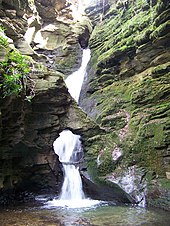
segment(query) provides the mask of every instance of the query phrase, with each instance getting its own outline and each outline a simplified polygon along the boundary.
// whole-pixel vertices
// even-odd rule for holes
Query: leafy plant
[[[3,91],[4,96],[9,96],[13,94],[17,94],[21,92],[22,88],[22,85],[20,80],[21,76],[20,74],[15,74],[11,75],[7,74],[4,74]]]
[[[20,52],[16,50],[13,50],[8,53],[6,61],[0,62],[1,72],[1,73],[3,77],[3,82],[1,85],[3,93],[3,97],[9,96],[13,94],[18,95],[22,92],[26,92],[26,82],[28,78],[28,74],[30,71],[27,57],[23,56]]]
[[[7,48],[9,44],[8,43],[8,39],[4,37],[1,35],[0,36],[0,46],[2,46],[6,48]]]
[[[0,27],[0,32],[3,32],[7,29],[5,28],[4,28],[1,24]]]
[[[0,25],[0,51],[2,47],[3,48],[6,48],[7,55],[5,56],[5,60],[3,59],[0,63],[0,80],[1,82],[0,86],[3,97],[6,97],[14,94],[15,95],[19,95],[22,93],[25,97],[26,100],[31,101],[32,97],[35,95],[34,88],[34,82],[29,75],[30,70],[29,65],[30,65],[30,61],[28,57],[24,56],[18,51],[13,49],[9,50],[9,46],[8,39],[5,35],[4,33],[5,29],[4,27]]]
[[[5,28],[2,26],[0,26],[0,46],[2,46],[6,48],[9,46],[8,40],[4,35]]]

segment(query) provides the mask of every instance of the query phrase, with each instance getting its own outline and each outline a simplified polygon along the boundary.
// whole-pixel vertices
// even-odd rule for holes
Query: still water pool
[[[43,205],[36,207],[28,206],[11,208],[0,210],[0,226],[170,226],[170,216],[169,212],[167,212],[155,209],[148,209],[136,207],[128,206],[114,206],[103,203],[102,204],[88,208],[68,208]]]

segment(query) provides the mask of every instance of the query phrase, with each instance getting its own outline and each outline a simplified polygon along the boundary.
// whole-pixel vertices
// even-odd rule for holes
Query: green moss
[[[127,49],[124,47],[134,46],[135,44],[135,37],[139,34],[140,30],[143,34],[143,30],[151,23],[151,12],[149,11],[140,11],[139,13],[132,15],[129,12],[135,10],[133,9],[134,5],[130,5],[132,6],[126,11],[127,16],[125,15],[117,14],[119,15],[113,18],[112,18],[107,21],[107,26],[105,26],[105,30],[98,30],[101,28],[96,28],[95,32],[94,32],[91,40],[92,40],[93,43],[93,39],[97,37],[95,35],[97,32],[100,36],[96,38],[99,39],[104,39],[104,43],[105,44],[100,47],[99,45],[100,52],[103,52],[99,59],[101,61],[110,57],[116,50],[120,50],[121,51]],[[130,18],[127,17],[131,15]]]
[[[97,159],[97,154],[106,142],[107,139],[111,142],[112,138],[115,143],[119,144],[124,152],[124,156],[123,160],[124,164],[129,165],[136,163],[160,174],[163,174],[162,161],[162,152],[155,151],[155,148],[159,149],[166,145],[165,142],[165,137],[166,131],[165,126],[168,122],[167,118],[170,113],[169,110],[169,103],[165,95],[166,101],[164,101],[164,94],[169,93],[169,83],[166,82],[167,78],[165,73],[166,73],[170,64],[165,64],[147,70],[137,75],[122,81],[118,81],[100,90],[96,91],[92,96],[97,99],[100,104],[97,107],[99,113],[97,118],[97,122],[110,131],[103,141],[103,139],[99,146],[99,140],[91,154],[95,154],[95,159]],[[130,112],[131,116],[126,137],[121,144],[118,136],[120,129],[124,127],[127,123],[125,123],[125,115],[119,115],[120,109],[126,109],[127,112]],[[96,165],[97,174],[99,175],[114,169],[115,166],[110,161],[108,169],[104,165],[100,172]],[[116,131],[110,139],[108,135],[113,133],[112,128]],[[93,141],[91,146],[89,146],[89,152],[94,145]],[[108,150],[113,150],[113,146],[111,147],[107,146]],[[159,76],[152,76],[159,73]],[[166,81],[163,87],[162,84]]]
[[[159,179],[160,186],[164,189],[170,189],[170,180],[163,178],[161,179]]]
[[[101,157],[100,162],[101,160],[101,164],[98,167],[98,172],[100,176],[104,176],[109,173],[113,171],[115,168],[115,166],[112,159],[111,151],[106,149],[105,147],[104,153]]]
[[[157,66],[153,68],[152,68],[151,72],[151,76],[154,78],[156,78],[162,76],[162,75],[170,72],[170,63],[168,62],[169,63],[162,64]]]
[[[110,128],[118,130],[122,128],[126,125],[126,116],[122,115],[118,115],[116,116],[107,116],[104,118],[102,118],[101,123],[102,126],[106,126]]]
[[[169,63],[165,63],[168,59],[157,58],[158,55],[168,51],[161,42],[162,47],[153,46],[169,27],[169,22],[164,21],[164,16],[158,19],[163,21],[159,24],[156,20],[159,15],[158,8],[165,10],[167,6],[159,1],[149,5],[144,1],[130,1],[127,9],[122,11],[114,5],[110,12],[116,12],[116,14],[110,14],[110,18],[105,20],[98,26],[96,26],[91,38],[90,43],[92,51],[92,58],[91,63],[95,72],[95,76],[89,85],[92,87],[91,98],[95,100],[96,122],[107,131],[107,135],[101,137],[102,142],[93,140],[88,146],[87,157],[89,152],[93,160],[88,159],[91,171],[95,171],[96,176],[104,175],[106,172],[113,171],[117,165],[113,162],[109,160],[110,154],[114,149],[116,143],[123,152],[123,157],[119,163],[122,166],[128,166],[136,164],[147,169],[147,170],[163,176],[166,168],[163,164],[163,157],[170,142],[169,133],[170,125],[170,121],[168,117],[170,114],[169,100],[170,102],[169,69]],[[105,156],[105,165],[99,170],[102,164],[98,168],[96,160],[99,153],[102,148],[106,148],[108,155]],[[123,138],[119,136],[123,131]]]
[[[157,14],[159,14],[163,12],[165,9],[166,11],[166,9],[168,6],[168,2],[165,0],[158,0],[157,2],[156,9],[155,9]]]
[[[107,80],[112,80],[113,83],[113,75],[111,74],[102,74],[102,75],[98,80],[99,83],[103,83],[109,81]]]
[[[164,11],[155,19],[154,25],[157,27],[161,24],[162,24],[168,20],[170,19],[170,9],[168,9]]]
[[[151,33],[153,28],[152,27],[152,26],[148,27],[142,31],[144,32],[139,34],[135,37],[135,41],[138,46],[142,45],[148,42],[149,41],[149,37]]]
[[[127,137],[123,144],[123,150],[126,150],[125,154],[126,156],[125,158],[127,162],[127,164],[133,163],[134,160],[138,165],[145,167],[150,170],[156,172],[160,174],[163,174],[162,162],[162,152],[160,151],[156,151],[155,148],[158,150],[165,146],[165,134],[164,125],[165,121],[161,119],[158,119],[153,121],[149,121],[150,116],[148,111],[147,115],[144,111],[143,113],[139,112],[139,113],[133,116],[130,123],[129,127],[130,130],[129,137]]]
[[[86,159],[88,170],[89,173],[94,180],[97,180],[98,177],[103,176],[104,176],[115,169],[117,163],[115,163],[112,159],[112,151],[114,150],[115,144],[112,140],[116,140],[116,134],[114,133],[106,133],[97,136],[91,137],[91,138],[87,140],[87,144],[85,145],[87,149],[86,151],[85,149],[86,155]]]
[[[170,21],[166,21],[166,22],[162,24],[158,27],[151,33],[150,38],[151,40],[155,39],[159,37],[161,37],[165,35],[169,32],[170,26]]]
[[[153,109],[150,109],[151,117],[150,115],[150,120],[153,120],[159,118],[164,118],[168,117],[168,116],[170,112],[170,107],[168,102],[164,102],[166,103],[161,103],[158,105],[151,108]]]
[[[154,20],[156,20],[158,16],[157,7],[162,4],[159,0],[156,5],[150,6],[144,1],[140,1],[138,0],[137,3],[129,2],[128,8],[122,13],[121,10],[117,9],[115,4],[110,10],[111,11],[117,10],[118,13],[105,20],[101,26],[96,26],[94,31],[91,36],[90,45],[92,50],[95,46],[95,50],[94,54],[99,57],[98,58],[99,65],[107,65],[108,60],[117,57],[117,51],[121,52],[120,56],[129,51],[129,47],[134,47],[137,45],[141,45],[145,43],[151,39],[155,39],[165,34],[168,30],[169,26],[168,20],[165,25],[161,25],[161,27],[157,28],[155,26]],[[147,10],[142,10],[147,6]]]

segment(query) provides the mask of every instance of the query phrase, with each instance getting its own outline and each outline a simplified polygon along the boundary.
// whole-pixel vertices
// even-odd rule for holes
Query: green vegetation
[[[0,27],[0,49],[3,48],[8,48],[9,44],[8,45],[8,40],[5,36],[4,34],[5,28],[1,26]]]
[[[167,3],[162,3],[162,1],[157,1],[157,4],[153,5],[149,5],[146,0],[139,0],[136,2],[129,2],[127,9],[123,9],[118,7],[117,5],[113,5],[110,11],[117,11],[110,18],[104,21],[100,26],[96,26],[92,34],[90,41],[90,45],[92,49],[95,48],[94,53],[98,58],[98,65],[102,64],[106,65],[110,59],[114,58],[117,54],[127,52],[129,48],[135,47],[136,48],[141,45],[145,43],[158,37],[162,37],[164,35],[168,32],[169,28],[168,13],[162,15],[161,19],[164,23],[160,25],[158,21],[158,17],[160,12],[159,7],[163,10],[166,6]]]
[[[0,62],[0,76],[2,77],[2,81],[0,85],[1,90],[4,98],[8,96],[15,95],[19,95],[22,93],[26,98],[29,102],[31,100],[33,93],[26,95],[27,93],[27,88],[28,80],[31,80],[28,75],[30,71],[28,57],[24,56],[18,51],[15,49],[10,49],[8,42],[8,39],[5,37],[4,32],[5,29],[2,27],[0,27],[0,52],[1,50],[3,56]],[[2,51],[5,50],[4,52]]]
[[[95,71],[94,77],[90,78],[89,87],[90,99],[95,100],[94,106],[96,114],[94,117],[98,124],[107,131],[105,135],[101,135],[97,140],[87,144],[87,154],[88,168],[91,175],[95,178],[104,177],[111,173],[135,164],[149,172],[165,177],[165,171],[169,171],[167,164],[165,166],[163,158],[170,143],[169,135],[170,123],[169,117],[170,111],[169,100],[170,102],[170,70],[168,52],[169,13],[167,1],[152,1],[139,0],[135,1],[129,1],[126,7],[114,4],[106,16],[105,20],[95,27],[90,40],[90,46],[92,50],[91,68]],[[123,156],[116,162],[112,160],[111,154],[114,149],[115,145],[123,152]],[[101,163],[98,167],[96,161],[101,149],[107,150],[101,158]]]
[[[159,180],[160,186],[165,189],[170,189],[170,181],[167,179],[163,178]]]
[[[4,38],[4,37],[0,35],[0,44],[1,48],[2,46],[7,48],[8,46],[8,42],[7,38]]]
[[[26,89],[24,79],[25,81],[26,77],[30,70],[29,67],[28,63],[28,59],[19,52],[16,50],[11,50],[13,51],[9,51],[6,57],[6,60],[2,62],[0,62],[1,72],[2,77],[3,75],[3,84],[1,84],[1,85],[3,92],[3,97],[9,96],[13,94],[18,95],[23,91]]]
[[[28,66],[27,59],[27,58],[21,55],[22,54],[15,50],[13,50],[8,53],[6,61],[0,62],[2,77],[3,75],[3,84],[1,85],[3,90],[3,95],[4,97],[9,96],[13,94],[18,95],[25,89],[24,80],[29,72],[30,71]]]
[[[170,88],[168,80],[169,62],[152,68],[150,68],[141,73],[129,78],[118,81],[112,81],[112,84],[102,88],[93,94],[93,98],[97,99],[100,104],[96,106],[99,113],[96,119],[101,126],[109,131],[106,136],[101,135],[99,139],[103,139],[105,140],[94,142],[90,147],[90,149],[97,158],[96,151],[99,151],[101,147],[107,149],[109,154],[109,150],[113,150],[113,140],[124,152],[124,157],[122,163],[128,166],[137,163],[140,167],[145,167],[149,170],[157,172],[159,174],[163,175],[162,158],[161,159],[162,151],[162,147],[165,147],[168,140],[168,129],[169,122],[168,115],[170,114],[169,97],[170,99],[169,92]],[[106,174],[116,167],[113,162],[108,162],[107,154],[103,159],[104,161],[102,170],[98,169],[98,173],[101,175]],[[119,135],[121,131],[128,123],[128,128],[122,143],[120,140]],[[129,122],[127,121],[125,111],[130,115]],[[112,134],[112,139],[109,138],[109,134]],[[155,147],[159,150],[161,151],[155,151]],[[107,163],[111,166],[106,167]],[[108,141],[112,146],[108,145]]]

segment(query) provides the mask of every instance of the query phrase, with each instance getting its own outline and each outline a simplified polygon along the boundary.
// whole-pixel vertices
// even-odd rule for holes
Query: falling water
[[[82,157],[82,148],[80,138],[80,136],[78,135],[73,134],[72,132],[68,130],[64,130],[61,134],[60,132],[60,136],[54,143],[54,148],[55,152],[59,157],[60,162],[63,164],[64,174],[64,180],[60,196],[60,200],[78,200],[83,199],[86,197],[85,196],[82,189],[82,183],[81,178],[79,172],[78,161],[79,163]],[[84,49],[83,52],[81,67],[80,66],[79,70],[70,75],[65,81],[68,88],[69,92],[76,101],[78,102],[80,93],[86,70],[87,65],[90,59],[90,50],[88,49]]]
[[[69,130],[65,130],[60,133],[60,137],[56,139],[54,143],[54,148],[55,152],[59,157],[59,159],[63,166],[64,172],[64,181],[62,186],[61,193],[58,200],[54,200],[48,203],[50,205],[59,206],[78,207],[82,207],[94,205],[99,203],[99,201],[86,199],[84,193],[82,189],[82,182],[78,166],[82,159],[83,155],[82,144],[81,146],[80,136],[74,134]],[[86,68],[88,63],[90,59],[90,50],[84,48],[83,53],[81,66],[78,71],[75,72],[68,77],[65,82],[72,97],[78,102],[84,77],[86,73]]]
[[[69,76],[68,77],[65,82],[68,88],[69,92],[74,99],[78,102],[80,94],[81,89],[86,72],[86,68],[88,63],[90,59],[91,54],[90,53],[90,49],[84,49],[83,52],[82,61],[81,66],[78,71],[75,72]]]
[[[54,149],[56,154],[58,154],[60,162],[63,164],[64,172],[64,180],[59,200],[79,200],[85,198],[84,194],[82,190],[82,183],[81,178],[79,172],[78,164],[80,161],[82,157],[82,148],[80,138],[80,136],[76,135],[75,135],[70,131],[68,130],[64,130],[64,131],[60,133],[60,137],[54,142]]]

